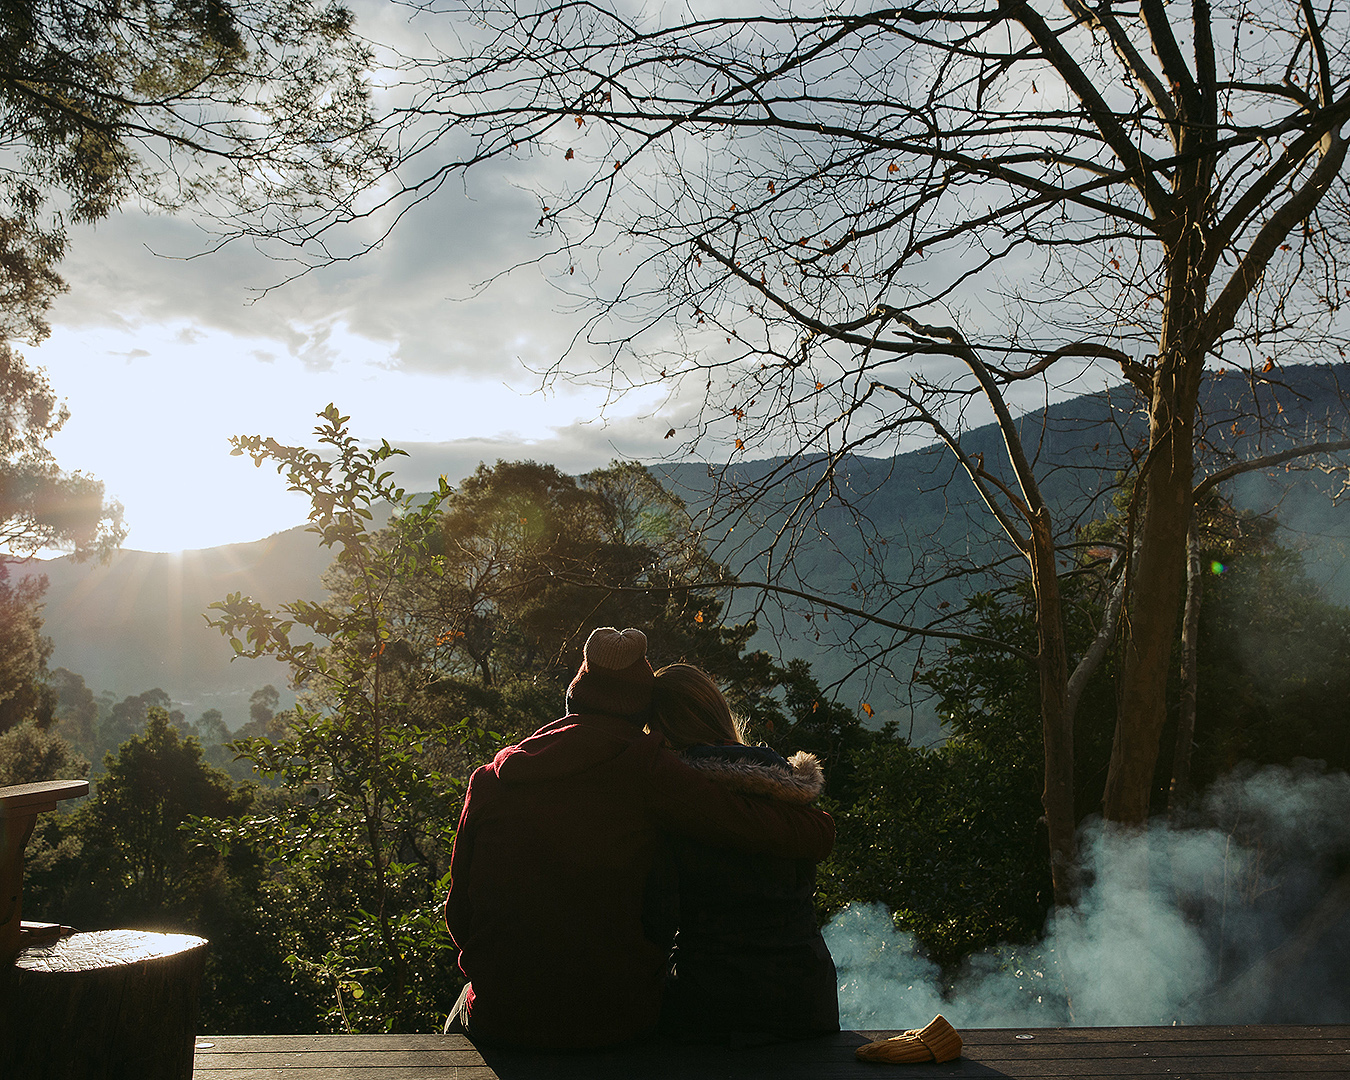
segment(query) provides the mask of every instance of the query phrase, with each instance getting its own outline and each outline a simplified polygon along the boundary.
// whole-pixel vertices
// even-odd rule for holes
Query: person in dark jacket
[[[641,631],[601,628],[586,641],[582,665],[568,692],[568,714],[499,753],[471,777],[451,860],[452,884],[446,903],[446,920],[468,983],[445,1028],[487,1043],[554,1048],[595,1047],[631,1040],[656,1029],[667,949],[643,935],[643,897],[654,854],[665,834],[785,859],[821,859],[833,847],[834,827],[829,816],[806,805],[752,798],[719,784],[663,746],[661,736],[644,732],[654,680]]]
[[[678,836],[669,839],[677,895],[673,916],[677,927],[669,962],[661,1029],[673,1036],[691,1038],[744,1037],[756,1032],[795,1038],[839,1030],[836,968],[818,927],[813,902],[815,871],[813,857],[766,852],[747,854],[703,838]],[[729,791],[751,796],[773,806],[804,806],[821,794],[825,777],[815,756],[801,751],[787,761],[768,747],[745,746],[742,730],[714,682],[698,668],[679,663],[656,672],[650,725],[695,769]],[[649,899],[649,909],[662,907],[660,899]],[[661,866],[652,880],[662,879]]]

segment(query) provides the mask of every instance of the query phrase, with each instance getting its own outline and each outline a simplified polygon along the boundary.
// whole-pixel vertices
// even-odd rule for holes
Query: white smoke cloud
[[[901,1029],[921,1026],[939,1012],[958,1027],[1165,1025],[1207,1023],[1321,1023],[1350,1021],[1350,870],[1350,776],[1307,763],[1234,773],[1210,789],[1192,825],[1174,830],[1160,821],[1143,833],[1121,836],[1092,827],[1081,838],[1087,884],[1077,911],[1053,914],[1039,943],[1004,947],[974,956],[950,984],[880,904],[851,904],[823,930],[839,972],[841,1023],[847,1029]]]

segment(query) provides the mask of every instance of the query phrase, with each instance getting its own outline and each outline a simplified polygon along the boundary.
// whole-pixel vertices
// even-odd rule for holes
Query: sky
[[[602,367],[609,353],[575,340],[582,321],[557,283],[570,284],[557,260],[537,266],[541,202],[531,189],[561,163],[561,149],[546,147],[512,162],[479,167],[409,213],[373,251],[273,288],[288,270],[244,242],[196,258],[212,241],[189,216],[152,215],[131,204],[97,225],[71,229],[69,254],[61,269],[70,287],[51,310],[52,335],[24,355],[45,370],[72,417],[50,446],[63,468],[91,473],[126,510],[127,548],[169,552],[258,539],[304,522],[307,506],[273,471],[229,454],[229,437],[255,434],[311,446],[315,414],[331,403],[350,416],[354,435],[407,449],[397,477],[409,490],[428,490],[442,474],[455,484],[483,461],[534,458],[576,474],[620,458],[651,463],[677,452],[698,423],[698,394],[682,397],[644,390],[609,399],[603,389],[563,380],[541,393],[541,372],[566,356],[569,369]],[[359,30],[410,55],[423,51],[422,25],[408,22],[406,7],[386,0],[353,0]],[[962,298],[962,319],[1006,318],[996,289],[980,299]],[[1012,406],[1037,406],[1046,390],[1031,380],[1012,392],[1030,395]],[[1094,389],[1101,383],[1072,376],[1051,396]],[[637,260],[633,249],[620,245],[603,253],[608,263]],[[511,265],[517,270],[480,287]]]
[[[410,490],[426,490],[442,473],[455,483],[482,461],[531,457],[577,473],[619,457],[650,460],[671,447],[661,437],[681,419],[672,403],[640,393],[606,409],[601,392],[568,385],[540,394],[538,369],[560,358],[576,329],[575,318],[559,311],[561,294],[529,265],[475,297],[476,284],[531,253],[539,203],[526,191],[528,162],[513,175],[486,170],[407,217],[380,248],[359,260],[320,271],[259,297],[284,271],[245,244],[193,259],[209,240],[191,218],[150,215],[131,205],[93,227],[74,228],[62,272],[70,287],[51,311],[52,334],[42,345],[22,349],[30,362],[44,368],[72,417],[50,446],[63,468],[92,473],[125,508],[129,549],[175,551],[257,539],[304,522],[307,504],[270,469],[230,455],[229,436],[254,433],[311,445],[316,413],[331,402],[351,418],[351,431],[364,441],[384,439],[411,452],[398,476]],[[366,0],[354,6],[366,34],[388,42],[408,33],[388,3]]]

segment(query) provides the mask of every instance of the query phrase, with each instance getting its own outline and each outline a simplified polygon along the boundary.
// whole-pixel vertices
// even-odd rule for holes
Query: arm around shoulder
[[[681,761],[677,755],[663,749],[655,753],[645,796],[660,828],[668,832],[712,844],[784,857],[819,861],[831,852],[835,837],[835,825],[829,814],[815,808],[732,792]]]

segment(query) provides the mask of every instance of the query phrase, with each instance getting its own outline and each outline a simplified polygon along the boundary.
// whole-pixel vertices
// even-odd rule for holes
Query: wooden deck
[[[1267,1080],[1350,1078],[1350,1025],[1319,1026],[982,1029],[963,1029],[964,1051],[961,1060],[941,1065],[868,1064],[853,1058],[854,1047],[898,1032],[844,1032],[828,1038],[743,1049],[654,1043],[590,1053],[537,1053],[478,1050],[463,1037],[430,1035],[322,1036],[198,1036],[195,1062],[196,1080],[631,1080],[872,1080],[893,1074],[898,1078],[1002,1077],[1052,1080],[1153,1077],[1171,1080],[1258,1077]]]

